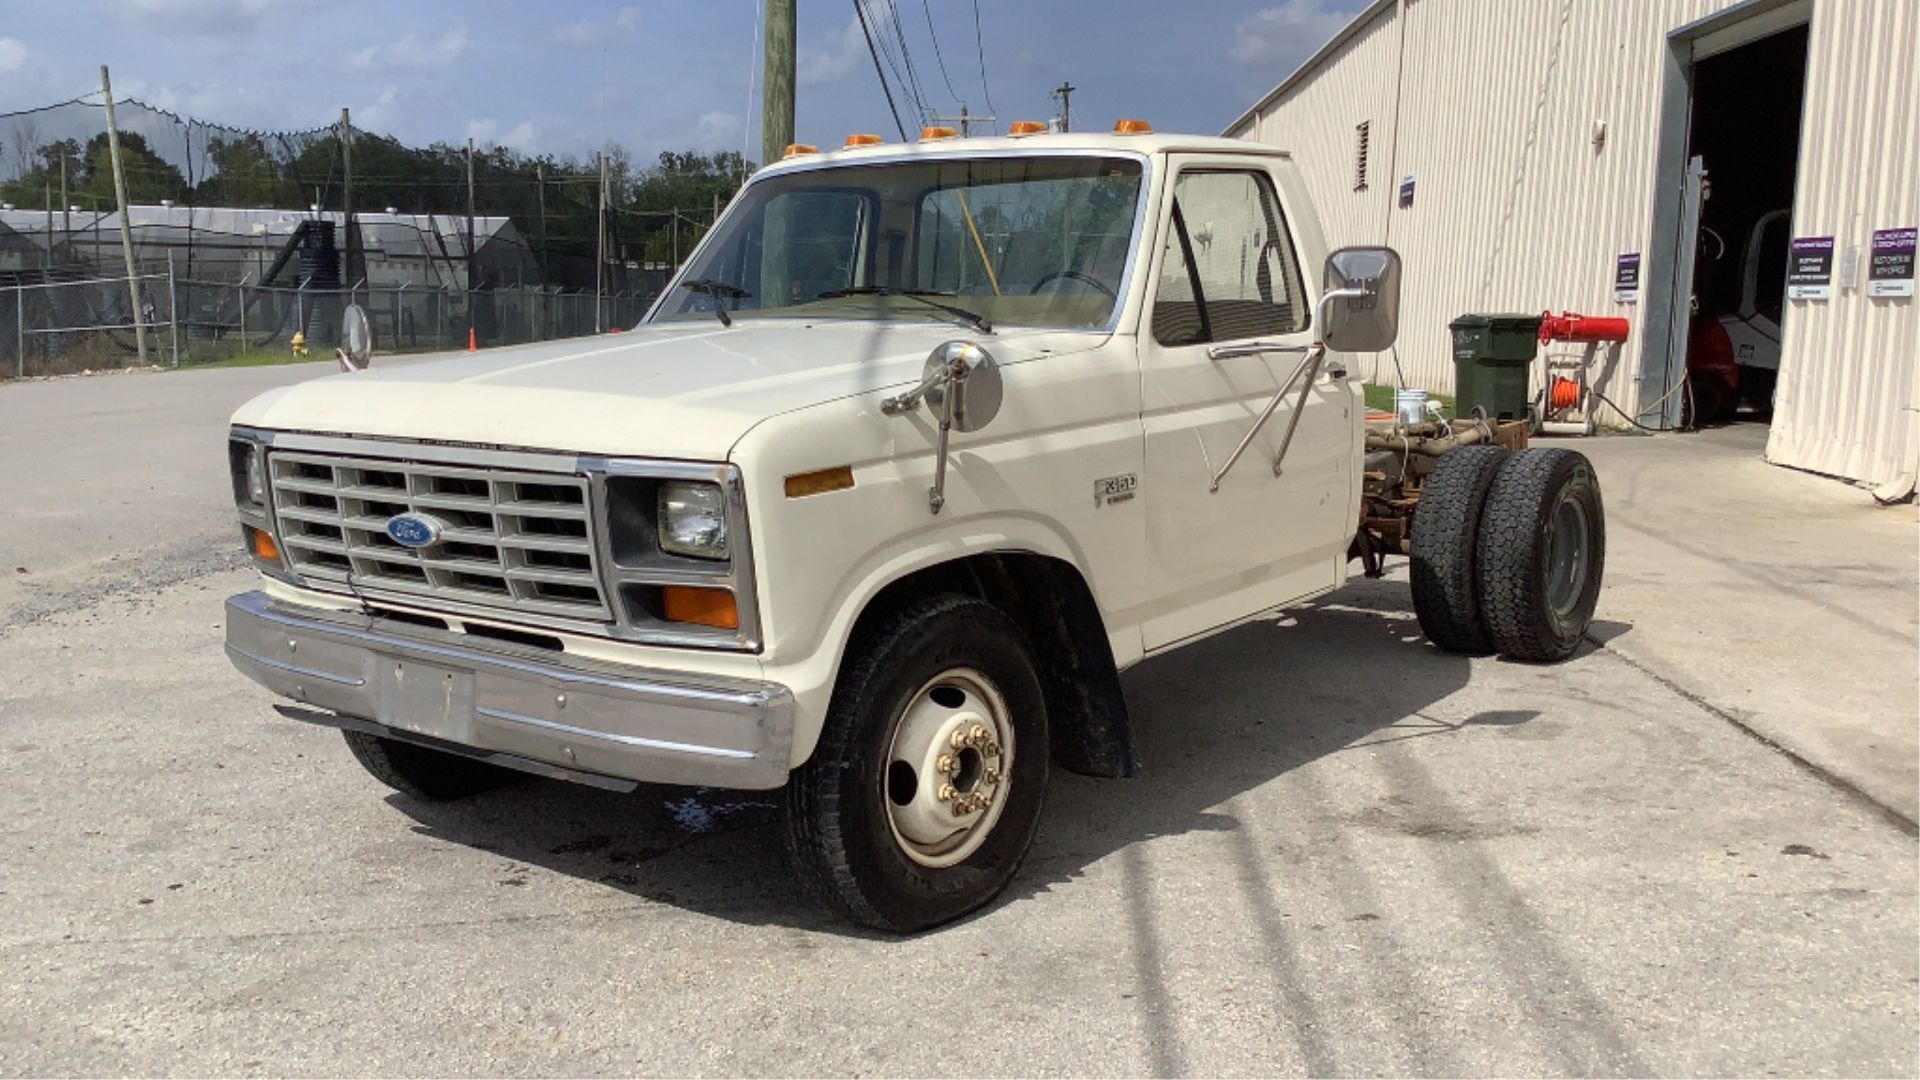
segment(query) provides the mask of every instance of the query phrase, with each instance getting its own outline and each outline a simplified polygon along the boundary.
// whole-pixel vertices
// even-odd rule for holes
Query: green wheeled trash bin
[[[1477,405],[1490,420],[1524,420],[1528,418],[1530,369],[1538,351],[1539,314],[1464,314],[1450,324],[1456,369],[1456,417],[1471,417]]]

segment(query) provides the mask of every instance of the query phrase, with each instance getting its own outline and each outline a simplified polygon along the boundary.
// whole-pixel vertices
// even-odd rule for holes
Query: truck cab
[[[1383,248],[1331,253],[1288,154],[1237,140],[1151,134],[1135,123],[1112,135],[1052,134],[799,149],[753,175],[641,323],[625,332],[406,365],[382,364],[263,395],[234,415],[230,460],[243,534],[263,581],[228,603],[228,653],[243,672],[288,700],[286,715],[343,729],[352,753],[385,782],[418,798],[462,797],[527,771],[625,791],[645,781],[787,791],[790,843],[801,878],[835,910],[870,926],[913,931],[983,905],[1008,882],[1032,838],[1050,765],[1121,778],[1136,769],[1119,672],[1143,659],[1338,588],[1352,556],[1411,551],[1409,534],[1362,530],[1363,519],[1410,512],[1405,477],[1375,470],[1350,352],[1384,348],[1393,337],[1399,260]],[[1470,532],[1488,493],[1466,492]]]

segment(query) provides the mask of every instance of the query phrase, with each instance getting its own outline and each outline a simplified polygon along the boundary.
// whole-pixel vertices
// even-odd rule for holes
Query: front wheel
[[[845,660],[819,744],[807,764],[793,773],[788,786],[788,840],[799,876],[831,907],[858,923],[889,931],[912,932],[955,919],[991,901],[1014,876],[1036,830],[1050,766],[1045,702],[1023,632],[997,607],[951,593],[918,600],[859,636]]]

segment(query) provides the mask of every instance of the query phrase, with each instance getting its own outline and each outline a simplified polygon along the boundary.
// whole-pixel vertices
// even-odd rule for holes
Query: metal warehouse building
[[[1446,391],[1454,383],[1448,324],[1461,313],[1575,311],[1630,319],[1630,339],[1584,359],[1595,388],[1650,428],[1680,425],[1688,370],[1716,336],[1743,395],[1759,404],[1748,416],[1771,420],[1768,460],[1864,483],[1885,500],[1912,493],[1920,463],[1920,317],[1913,294],[1914,239],[1920,204],[1920,2],[1896,0],[1378,0],[1225,132],[1294,151],[1333,243],[1390,243],[1406,258],[1399,360],[1411,385]],[[1378,381],[1394,380],[1384,357]]]

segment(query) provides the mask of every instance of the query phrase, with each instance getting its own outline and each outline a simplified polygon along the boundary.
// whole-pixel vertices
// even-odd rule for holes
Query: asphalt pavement
[[[1766,651],[1762,633],[1726,631],[1696,657],[1676,605],[1693,566],[1635,529],[1696,546],[1730,508],[1656,498],[1661,454],[1734,454],[1743,435],[1589,442],[1610,500],[1615,543],[1592,648],[1551,668],[1445,656],[1419,638],[1401,572],[1139,666],[1122,677],[1141,737],[1142,777],[1103,782],[1055,772],[1039,843],[1007,897],[964,923],[906,940],[871,936],[817,916],[786,875],[775,797],[655,787],[625,797],[538,780],[453,805],[420,803],[388,792],[353,763],[336,733],[282,720],[222,656],[221,600],[252,583],[236,555],[221,448],[225,415],[257,389],[323,369],[125,375],[0,388],[0,684],[0,1073],[17,1074],[1571,1074],[1912,1075],[1920,1071],[1920,864],[1911,825],[1840,759],[1775,748],[1758,728],[1863,676],[1830,659],[1853,639],[1912,633],[1914,570],[1842,572],[1812,648]],[[1727,605],[1768,603],[1756,576],[1781,559],[1755,547],[1706,586]],[[1899,681],[1883,685],[1874,730],[1914,721]],[[1842,557],[1800,550],[1797,573]],[[1821,584],[1789,575],[1782,581],[1818,600]],[[1741,607],[1721,621],[1762,626]]]

